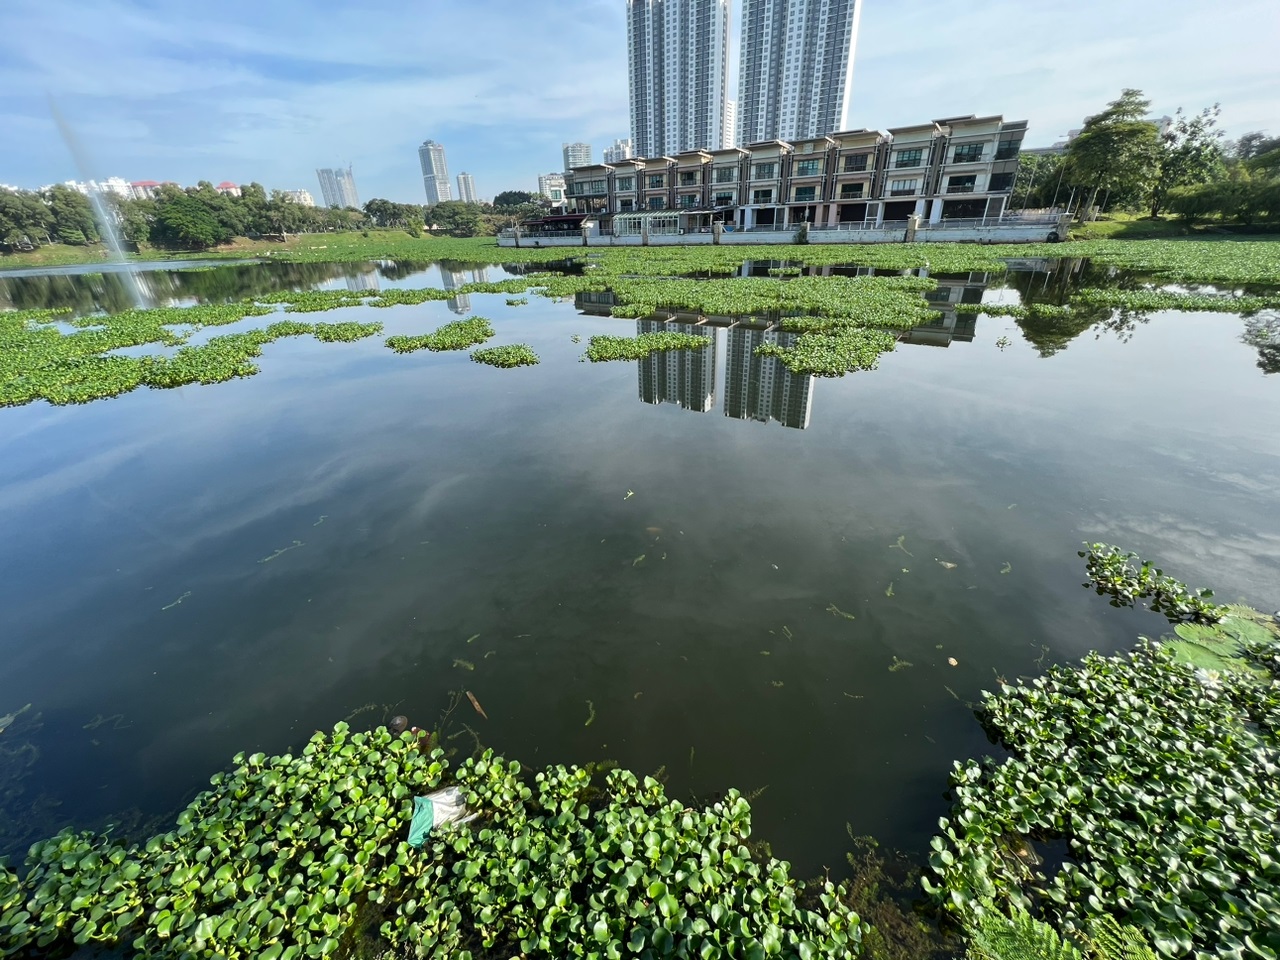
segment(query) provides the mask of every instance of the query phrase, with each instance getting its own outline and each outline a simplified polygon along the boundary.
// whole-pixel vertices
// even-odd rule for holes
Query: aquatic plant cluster
[[[712,342],[708,337],[676,332],[657,332],[641,334],[631,338],[611,335],[596,335],[589,338],[585,358],[593,362],[624,360],[641,360],[658,351],[703,349]]]
[[[810,890],[791,878],[787,863],[755,857],[745,844],[751,828],[749,803],[734,791],[712,805],[689,807],[667,799],[659,782],[614,769],[604,776],[577,767],[550,767],[533,775],[486,752],[451,769],[442,751],[422,752],[410,733],[396,739],[384,728],[356,734],[340,723],[331,735],[315,734],[298,756],[242,755],[178,816],[174,829],[136,845],[68,831],[31,848],[25,876],[0,868],[0,956],[88,943],[128,946],[144,957],[212,956],[267,960],[331,957],[351,943],[356,923],[380,929],[383,946],[433,956],[476,957],[648,956],[850,958],[858,956],[866,926],[849,906],[846,886],[824,883]],[[458,784],[478,822],[434,831],[421,851],[406,843],[414,798],[450,783]]]
[[[430,334],[392,336],[387,339],[386,345],[398,353],[408,353],[423,349],[434,351],[462,350],[485,342],[495,336],[495,332],[490,321],[482,317],[471,317],[444,324]]]
[[[470,355],[472,360],[481,363],[502,368],[508,368],[520,366],[536,365],[540,362],[536,353],[527,344],[515,344],[475,350]]]
[[[1165,574],[1150,561],[1141,560],[1137,555],[1103,543],[1086,544],[1087,550],[1077,552],[1085,560],[1089,583],[1100,595],[1111,596],[1111,605],[1133,607],[1140,601],[1149,601],[1150,609],[1165,616],[1171,621],[1189,619],[1201,622],[1212,622],[1222,619],[1229,608],[1212,602],[1213,590],[1203,589],[1192,592],[1180,581]]]

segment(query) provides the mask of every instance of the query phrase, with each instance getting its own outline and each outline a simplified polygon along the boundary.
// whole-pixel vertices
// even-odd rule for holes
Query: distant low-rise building
[[[634,154],[633,141],[629,138],[615,140],[613,145],[604,149],[603,158],[605,163],[616,163],[631,158]]]
[[[296,190],[288,190],[282,191],[283,196],[289,200],[301,206],[311,207],[315,206],[314,198],[310,192],[304,189],[298,189]]]
[[[592,149],[590,144],[579,142],[573,143],[563,143],[562,148],[564,163],[564,170],[568,171],[577,167],[592,164]]]
[[[229,181],[223,181],[215,187],[217,192],[228,196],[241,197],[241,189],[239,185]]]
[[[130,183],[133,198],[138,199],[154,199],[156,196],[161,183],[153,180],[144,180],[142,181],[134,181]]]
[[[566,181],[565,174],[553,172],[538,176],[538,192],[544,197],[550,200],[553,206],[563,205],[567,203]]]

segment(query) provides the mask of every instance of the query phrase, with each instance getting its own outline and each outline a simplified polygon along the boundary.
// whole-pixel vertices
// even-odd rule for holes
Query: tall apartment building
[[[813,399],[813,375],[792,373],[778,358],[757,356],[756,350],[767,343],[789,348],[794,346],[800,334],[778,330],[753,329],[734,325],[727,332],[727,354],[725,376],[724,412],[727,417],[765,422],[776,421],[790,428],[804,429],[809,425]]]
[[[567,197],[565,174],[555,172],[538,176],[538,192],[556,205],[566,203]]]
[[[723,147],[733,147],[739,145],[738,127],[737,123],[738,119],[737,100],[727,100],[724,114],[723,135]]]
[[[633,141],[629,138],[616,139],[611,147],[605,147],[603,154],[604,163],[616,163],[631,158],[634,154]]]
[[[744,0],[739,57],[740,74],[737,107],[742,145],[772,139],[806,138],[847,128],[861,0]]]
[[[632,142],[636,153],[647,158],[668,155],[691,149],[719,149],[723,144],[726,97],[730,0],[627,0],[628,61]]]
[[[325,205],[332,208],[359,208],[360,204],[352,169],[349,165],[347,168],[330,168],[316,169]]]
[[[463,202],[468,203],[477,203],[477,197],[473,176],[466,172],[460,172],[457,177],[458,191],[458,199]]]
[[[425,140],[418,150],[425,191],[428,205],[432,205],[453,199],[451,187],[443,145],[431,140]]]
[[[564,168],[566,172],[577,167],[586,166],[593,162],[592,148],[590,144],[579,142],[562,144],[562,149],[564,164]]]

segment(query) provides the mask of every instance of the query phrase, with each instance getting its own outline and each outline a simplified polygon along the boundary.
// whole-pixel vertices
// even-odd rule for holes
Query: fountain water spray
[[[148,308],[148,300],[134,265],[126,258],[123,240],[115,217],[90,174],[90,165],[76,138],[50,95],[49,105],[52,116],[71,155],[82,180],[90,184],[88,196],[102,239],[110,252],[112,260],[124,267],[120,274],[133,305],[138,309]]]

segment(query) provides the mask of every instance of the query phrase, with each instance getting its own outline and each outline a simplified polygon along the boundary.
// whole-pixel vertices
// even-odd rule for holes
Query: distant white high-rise
[[[742,144],[774,139],[802,139],[847,129],[861,0],[744,0],[739,58],[738,127]]]
[[[283,195],[290,200],[295,203],[302,206],[313,207],[315,206],[313,197],[311,193],[303,188],[296,190],[287,190],[283,191]]]
[[[725,105],[723,139],[723,145],[726,148],[738,146],[737,115],[737,100],[727,100]]]
[[[605,147],[602,160],[606,163],[617,163],[631,158],[635,155],[631,138],[616,139],[611,147]]]
[[[352,169],[349,165],[348,168],[331,168],[317,169],[317,175],[320,182],[323,199],[326,206],[333,208],[343,208],[350,207],[358,209],[360,206]]]
[[[562,147],[564,162],[564,170],[568,171],[577,167],[587,166],[593,164],[593,155],[591,145],[586,143],[577,142],[573,143],[563,143]]]
[[[636,155],[649,158],[695,149],[721,149],[724,138],[724,115],[727,93],[727,67],[730,0],[627,0],[628,59],[632,142]]]
[[[637,320],[637,335],[652,333],[673,332],[707,338],[707,345],[697,350],[657,351],[644,360],[637,361],[639,397],[643,402],[654,404],[671,403],[689,411],[708,412],[714,407],[714,378],[716,366],[717,332],[712,328],[690,324],[675,324],[654,320]]]
[[[453,199],[452,192],[443,145],[431,140],[425,140],[418,150],[428,206]]]
[[[457,177],[459,200],[466,203],[477,203],[477,198],[473,176],[466,172],[460,172]]]

